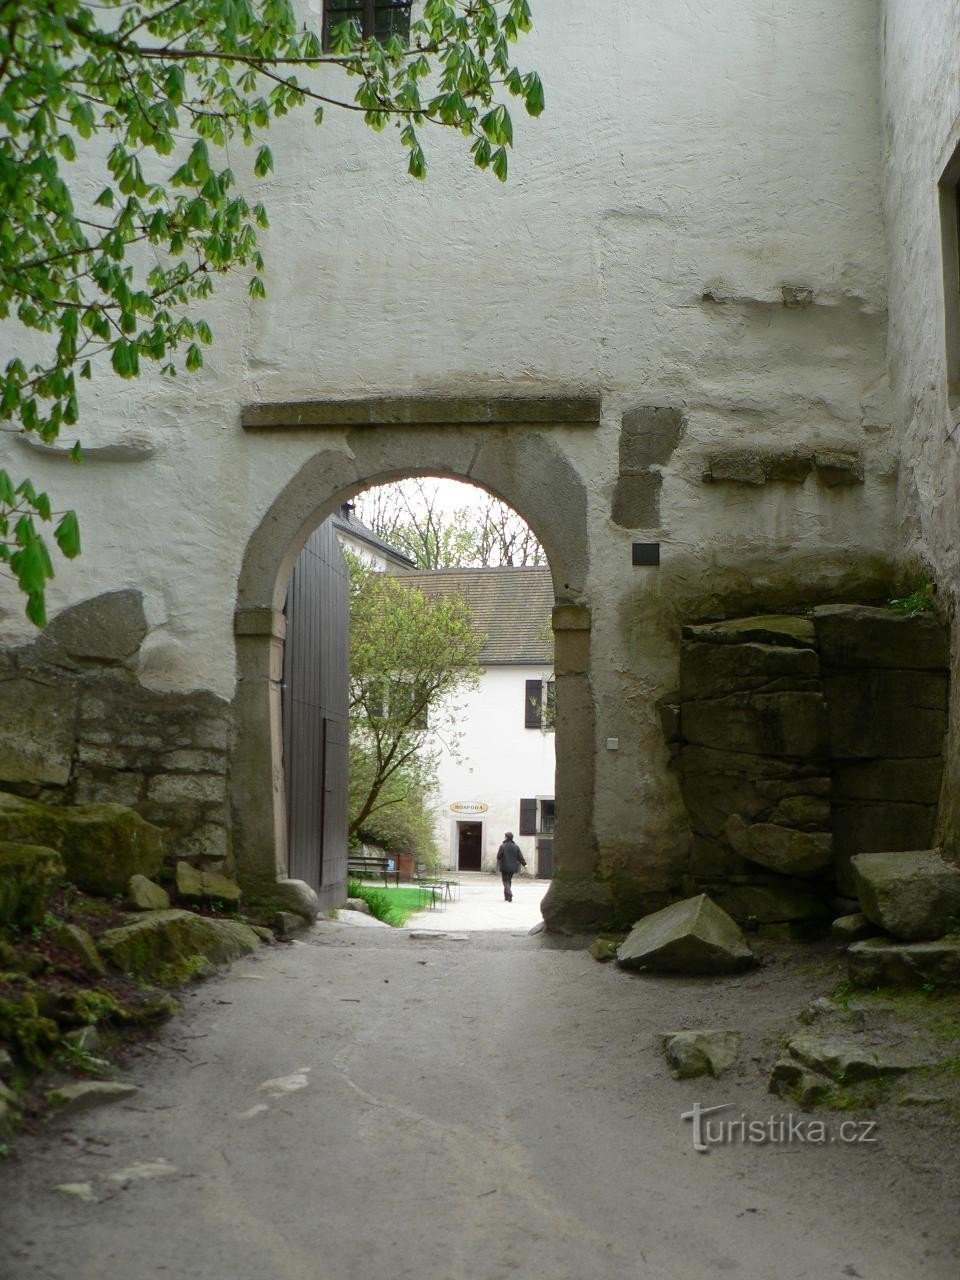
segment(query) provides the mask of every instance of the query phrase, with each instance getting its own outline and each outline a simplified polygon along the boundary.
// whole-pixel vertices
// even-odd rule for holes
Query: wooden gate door
[[[289,585],[285,609],[287,629],[284,653],[283,710],[283,755],[287,818],[288,876],[304,880],[319,892],[324,908],[337,904],[346,885],[347,841],[348,675],[349,602],[347,569],[331,519],[313,533],[295,563]]]

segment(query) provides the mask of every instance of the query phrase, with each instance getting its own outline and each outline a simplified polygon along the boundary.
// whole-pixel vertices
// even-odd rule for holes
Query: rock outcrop
[[[184,910],[172,909],[145,914],[133,922],[105,932],[98,939],[99,949],[112,967],[141,979],[166,983],[180,981],[213,965],[228,963],[258,948],[261,941],[250,927],[238,921],[208,918]]]
[[[88,804],[66,807],[47,805],[0,792],[0,840],[42,845],[57,851],[63,861],[66,877],[86,892],[108,896],[125,894],[132,874],[154,875],[161,869],[163,857],[163,833],[133,810],[116,804]]]

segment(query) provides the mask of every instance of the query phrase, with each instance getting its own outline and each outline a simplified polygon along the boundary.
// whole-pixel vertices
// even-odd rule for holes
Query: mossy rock
[[[15,989],[0,993],[0,1040],[7,1044],[14,1055],[24,1063],[36,1068],[42,1067],[50,1053],[58,1044],[60,1036],[56,1023],[41,1014],[32,986],[28,981],[21,981]]]
[[[0,794],[0,840],[46,846],[57,851],[63,860],[66,877],[86,892],[108,896],[126,893],[132,875],[152,876],[160,871],[163,860],[163,834],[160,828],[146,821],[132,809],[116,804],[86,804],[67,807],[49,806],[8,794]]]
[[[29,928],[42,922],[53,889],[64,874],[64,865],[56,850],[42,845],[0,842],[0,923]]]
[[[76,957],[81,966],[101,976],[105,973],[105,966],[92,938],[86,930],[75,924],[60,920],[51,932],[51,937],[56,944]]]
[[[258,948],[261,941],[250,927],[238,921],[203,917],[184,910],[172,909],[150,913],[128,925],[107,931],[98,939],[101,952],[112,966],[132,976],[172,985],[196,975],[209,965],[228,963]]]

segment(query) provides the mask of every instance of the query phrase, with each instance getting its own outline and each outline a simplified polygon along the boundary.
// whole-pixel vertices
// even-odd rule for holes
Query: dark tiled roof
[[[523,664],[553,666],[553,643],[551,620],[554,596],[549,567],[526,567],[521,568],[474,568],[410,572],[402,575],[399,581],[413,586],[427,594],[459,594],[466,600],[471,610],[477,630],[487,633],[487,641],[481,653],[481,665]]]
[[[344,517],[338,513],[331,517],[335,528],[381,552],[400,566],[414,566],[415,561],[384,540],[371,529],[354,516]]]

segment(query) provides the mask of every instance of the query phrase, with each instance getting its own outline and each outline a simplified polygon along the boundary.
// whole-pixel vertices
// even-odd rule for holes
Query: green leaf
[[[81,546],[79,524],[75,511],[70,510],[65,513],[56,527],[54,535],[61,553],[68,558],[72,559],[80,554]]]

